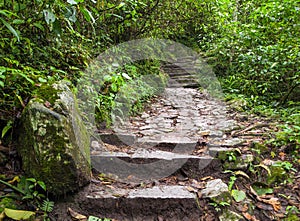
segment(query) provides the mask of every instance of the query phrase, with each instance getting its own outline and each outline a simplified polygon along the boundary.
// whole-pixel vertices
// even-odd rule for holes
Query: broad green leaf
[[[24,24],[25,22],[25,20],[19,19],[14,19],[12,23],[14,24],[18,24],[16,25],[20,24]]]
[[[0,87],[4,87],[5,86],[3,81],[0,81]]]
[[[55,14],[49,10],[43,10],[44,15],[45,19],[45,20],[48,25],[55,22],[56,18]]]
[[[232,197],[233,197],[236,202],[240,202],[244,200],[246,197],[246,195],[244,191],[237,190],[233,189],[231,192]]]
[[[34,214],[35,216],[35,212],[22,210],[16,210],[5,208],[4,211],[5,215],[10,218],[14,220],[25,220],[31,218]]]
[[[42,83],[46,83],[47,81],[47,80],[41,77],[40,78],[39,76],[38,81]]]
[[[110,82],[112,79],[113,78],[109,75],[105,75],[103,79],[105,82]]]
[[[8,131],[8,130],[12,128],[12,121],[8,121],[8,122],[4,128],[2,129],[2,133],[1,138],[3,138]],[[0,80],[0,84],[1,86],[1,82]],[[4,83],[3,86],[4,88]]]
[[[19,42],[20,40],[20,38],[18,34],[14,28],[7,22],[3,19],[1,17],[0,19],[2,22],[10,31],[17,39]]]
[[[104,220],[97,217],[93,216],[89,216],[88,221],[102,221]],[[106,220],[109,221],[111,220],[109,219],[103,219],[106,221]]]
[[[271,194],[273,193],[273,189],[272,188],[264,187],[253,185],[253,188],[255,191],[259,196],[267,194]]]
[[[12,16],[12,15],[16,17],[17,17],[19,16],[11,11],[7,10],[0,10],[0,14],[4,15],[8,17]]]
[[[114,83],[112,83],[111,86],[111,88],[113,92],[117,92],[118,90],[118,88],[116,84]]]
[[[34,178],[26,178],[26,180],[34,183],[36,182],[36,179]]]
[[[37,182],[41,188],[42,188],[45,192],[47,188],[46,187],[45,183],[42,181],[37,181]]]
[[[38,28],[43,31],[45,31],[45,30],[44,26],[40,23],[35,22],[34,24],[33,22],[33,26],[37,27]]]

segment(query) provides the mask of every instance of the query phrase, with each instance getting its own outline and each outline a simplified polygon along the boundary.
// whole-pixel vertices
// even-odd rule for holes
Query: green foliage
[[[44,220],[47,220],[48,213],[52,211],[54,206],[54,202],[50,201],[46,198],[45,193],[47,193],[47,188],[43,181],[39,181],[33,178],[15,177],[12,182],[17,182],[16,186],[12,184],[1,179],[0,182],[16,192],[12,194],[5,195],[1,201],[0,205],[1,205],[0,209],[8,208],[13,209],[18,209],[19,205],[18,201],[22,201],[23,203],[27,202],[37,208],[44,212]],[[8,210],[10,216],[6,214],[7,216],[11,217],[25,216],[29,215],[31,216],[35,214],[35,213],[29,211],[13,210]]]
[[[5,197],[1,199],[0,204],[0,213],[2,213],[4,209],[4,208],[17,209],[16,202],[14,199],[6,197]]]
[[[143,104],[153,96],[161,92],[166,83],[166,77],[159,71],[159,62],[153,61],[141,61],[126,65],[124,67],[120,67],[117,71],[110,73],[104,76],[101,91],[97,96],[96,100],[97,114],[97,118],[99,122],[105,121],[108,127],[117,116],[123,118],[140,113],[143,109]]]
[[[215,33],[209,36],[208,42],[200,42],[201,49],[205,50],[210,62],[214,65],[216,73],[224,78],[223,83],[226,92],[245,94],[249,97],[253,97],[259,100],[277,101],[283,103],[290,99],[299,99],[299,70],[300,53],[299,52],[299,38],[300,28],[299,23],[300,15],[299,4],[295,1],[257,1],[249,0],[241,2],[237,1],[220,0],[212,3],[211,9],[216,21]],[[212,24],[208,23],[206,28],[213,28]]]

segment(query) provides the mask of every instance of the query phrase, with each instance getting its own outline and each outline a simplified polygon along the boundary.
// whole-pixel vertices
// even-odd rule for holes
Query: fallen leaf
[[[245,177],[249,179],[251,178],[244,172],[239,170],[239,171],[234,172],[235,175],[240,175]]]
[[[279,153],[279,157],[281,160],[285,160],[286,156],[287,155],[283,152],[281,152]]]
[[[71,217],[76,220],[83,221],[87,221],[87,217],[83,215],[76,212],[70,208],[68,208],[68,211]]]
[[[274,210],[277,212],[278,211],[281,209],[281,205],[279,200],[278,198],[274,198],[274,197],[270,199],[260,199],[262,202],[272,205]],[[261,198],[260,196],[259,198]]]
[[[258,201],[255,205],[256,207],[262,210],[271,211],[273,210],[273,207],[271,205],[259,202]]]
[[[281,209],[281,205],[279,199],[277,198],[266,195],[262,196],[259,196],[254,189],[250,186],[250,192],[256,196],[256,199],[264,203],[271,205],[275,211],[279,211]],[[265,198],[269,198],[270,199],[265,199]]]
[[[30,218],[34,215],[35,215],[35,212],[22,210],[16,210],[5,208],[4,211],[5,215],[10,218],[14,220],[26,220]]]
[[[231,192],[232,197],[233,197],[236,202],[240,202],[244,200],[246,197],[246,195],[244,191],[240,191],[240,190],[233,189]]]
[[[275,216],[279,218],[285,218],[287,216],[285,214],[281,213],[275,213]]]
[[[186,189],[190,192],[198,192],[196,189],[190,186],[186,186]]]
[[[205,181],[209,179],[215,179],[211,176],[207,176],[202,178],[201,177],[201,181]]]
[[[15,176],[12,180],[8,181],[9,184],[13,184],[15,182],[20,182],[20,180],[19,176]]]
[[[247,204],[244,204],[241,211],[244,212],[246,212],[249,208]]]
[[[242,213],[245,218],[249,221],[258,221],[260,220],[256,219],[256,217],[249,214],[250,213],[244,212]]]

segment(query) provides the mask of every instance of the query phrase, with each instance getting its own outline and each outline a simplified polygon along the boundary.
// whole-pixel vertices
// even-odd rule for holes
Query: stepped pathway
[[[169,84],[162,95],[154,99],[140,116],[132,117],[115,126],[110,130],[103,130],[99,131],[101,142],[93,141],[91,147],[91,157],[93,167],[96,171],[95,178],[90,186],[82,193],[77,196],[77,200],[81,204],[74,208],[87,214],[99,217],[108,217],[122,220],[214,220],[214,212],[209,210],[205,201],[198,199],[197,192],[192,190],[204,188],[206,180],[221,172],[221,165],[219,160],[215,158],[217,153],[239,144],[241,140],[227,138],[226,131],[230,131],[235,128],[237,123],[227,117],[225,104],[206,93],[199,90],[195,76],[189,74],[185,71],[167,63],[163,68],[170,76]],[[182,62],[191,62],[192,58],[188,58]]]

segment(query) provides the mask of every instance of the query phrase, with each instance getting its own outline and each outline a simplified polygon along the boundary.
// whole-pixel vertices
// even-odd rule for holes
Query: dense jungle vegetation
[[[299,3],[295,1],[229,1],[225,0],[205,1],[183,1],[179,2],[165,1],[91,1],[79,0],[57,1],[15,1],[5,0],[0,2],[1,38],[1,54],[0,73],[1,101],[0,105],[1,117],[1,128],[5,127],[7,122],[13,121],[20,113],[30,98],[39,95],[39,89],[61,79],[68,79],[74,86],[91,60],[111,46],[134,39],[149,37],[170,39],[184,44],[200,52],[214,68],[215,73],[221,80],[224,91],[231,97],[242,99],[248,104],[247,108],[255,108],[260,105],[278,108],[296,104],[299,99]],[[157,72],[158,62],[145,62],[124,67],[126,73],[133,77],[148,72]],[[107,86],[112,93],[107,93],[100,107],[105,109],[105,105],[111,105],[109,99],[118,89],[119,84],[124,84],[127,78],[117,74],[108,80]],[[155,68],[144,68],[148,65]]]
[[[290,163],[299,165],[300,133],[300,2],[293,0],[205,0],[201,1],[191,0],[174,1],[168,0],[98,0],[46,0],[0,0],[0,146],[10,146],[15,124],[29,100],[34,97],[43,96],[43,89],[62,79],[68,80],[75,92],[77,82],[93,59],[110,47],[126,41],[148,37],[170,39],[183,44],[200,53],[212,67],[220,81],[227,100],[236,106],[237,110],[277,119],[278,128],[266,142],[274,148],[288,146],[292,157]],[[146,74],[160,75],[159,61],[144,61],[133,63],[119,69],[104,80],[105,84],[97,99],[97,120],[110,122],[109,112],[114,104],[114,98],[119,88],[131,79]],[[137,109],[141,108],[142,102],[153,94],[151,88],[146,89],[138,100]]]

